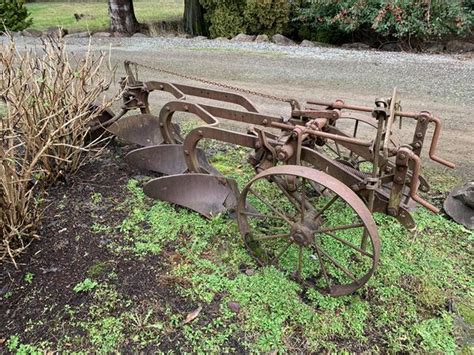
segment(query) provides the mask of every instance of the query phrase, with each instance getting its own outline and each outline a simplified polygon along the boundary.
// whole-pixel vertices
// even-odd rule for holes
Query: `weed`
[[[28,282],[26,283],[31,284],[33,280],[34,276],[34,274],[30,272],[27,272],[24,277],[25,282]]]
[[[112,230],[112,228],[103,224],[95,222],[94,222],[91,227],[91,231],[96,234],[106,234],[111,232]]]
[[[107,262],[103,261],[98,261],[92,265],[87,271],[87,276],[92,278],[97,277],[104,273],[107,268]]]
[[[91,278],[86,278],[85,280],[77,284],[76,285],[73,289],[73,291],[77,293],[86,292],[92,290],[98,286],[98,284],[97,282],[90,279]]]
[[[97,205],[101,203],[103,198],[101,193],[97,192],[91,195],[91,200],[92,204]]]

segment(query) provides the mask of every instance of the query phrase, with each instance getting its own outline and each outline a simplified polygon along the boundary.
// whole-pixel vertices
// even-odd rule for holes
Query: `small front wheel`
[[[260,265],[273,265],[299,282],[305,287],[312,287],[323,293],[333,296],[340,296],[350,294],[364,285],[375,271],[380,255],[380,243],[376,225],[370,212],[363,202],[351,189],[335,178],[323,172],[308,167],[287,165],[270,168],[257,175],[246,185],[239,198],[237,210],[239,229],[250,252]],[[365,250],[361,248],[361,242],[365,234],[369,242]]]

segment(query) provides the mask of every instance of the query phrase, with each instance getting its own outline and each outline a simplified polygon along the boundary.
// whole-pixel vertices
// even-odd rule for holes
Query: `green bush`
[[[216,0],[201,0],[201,3],[206,10],[205,19],[208,23],[210,36],[214,38],[219,37],[232,37],[238,34],[246,31],[246,27],[244,23],[244,19],[242,15],[246,1],[238,0],[226,0],[222,1]]]
[[[247,32],[254,34],[259,34],[264,33],[270,35],[283,32],[289,20],[290,8],[290,4],[288,0],[247,0],[244,12],[244,16],[247,27]]]
[[[469,34],[472,30],[474,15],[472,8],[472,0],[465,1],[457,0],[450,1],[440,0],[383,0],[344,0],[336,2],[331,0],[316,0],[305,3],[307,5],[300,8],[296,21],[300,23],[302,28],[308,28],[313,37],[320,35],[320,39],[330,41],[336,36],[343,34],[367,35],[373,38],[378,36],[385,39],[402,39],[400,40],[439,38],[451,35],[463,36]]]
[[[32,24],[32,20],[28,18],[29,14],[24,4],[24,0],[2,0],[0,3],[0,33],[2,33],[5,28],[11,31],[19,31],[24,29],[28,27]]]
[[[292,1],[284,0],[199,0],[206,11],[205,19],[208,23],[211,37],[232,37],[240,33],[257,34],[265,33],[270,35],[283,32],[290,18],[290,8]]]

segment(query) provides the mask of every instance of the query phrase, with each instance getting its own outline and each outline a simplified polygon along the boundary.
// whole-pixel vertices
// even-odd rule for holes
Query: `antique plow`
[[[117,137],[141,147],[130,152],[125,159],[131,165],[163,175],[148,182],[143,189],[150,197],[186,207],[208,217],[228,211],[235,215],[245,244],[258,263],[278,267],[303,285],[333,296],[347,295],[365,284],[375,271],[380,255],[380,241],[372,212],[381,212],[394,217],[405,227],[411,229],[415,224],[410,212],[417,203],[435,212],[439,210],[418,195],[418,190],[429,191],[429,185],[420,174],[421,164],[420,156],[428,127],[434,125],[434,133],[429,149],[429,158],[453,169],[453,164],[438,157],[436,151],[441,128],[440,120],[428,112],[401,112],[396,88],[390,99],[377,99],[373,107],[351,105],[339,100],[333,102],[309,101],[304,108],[295,100],[289,100],[291,115],[275,116],[264,114],[247,98],[237,93],[159,81],[139,82],[132,71],[130,62],[125,62],[127,76],[122,82],[124,103],[122,112],[104,123]],[[240,190],[236,180],[225,176],[212,166],[199,144],[202,140],[213,140],[249,148],[248,162],[256,174]],[[403,118],[417,121],[411,142],[401,144],[394,135],[395,122]],[[204,122],[184,136],[174,119],[177,112],[191,114]],[[164,104],[157,115],[151,113],[149,95],[156,90],[170,93],[175,99]],[[246,132],[218,127],[220,119],[251,125]],[[140,110],[140,114],[126,116],[129,110]]]

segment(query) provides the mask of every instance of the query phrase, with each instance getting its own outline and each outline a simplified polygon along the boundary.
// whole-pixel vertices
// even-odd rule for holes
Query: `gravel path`
[[[111,50],[112,63],[119,63],[126,59],[146,64],[165,67],[169,69],[254,90],[279,96],[292,96],[302,101],[313,98],[328,99],[343,98],[347,102],[371,105],[376,97],[389,97],[395,85],[402,93],[402,105],[405,110],[414,111],[429,110],[443,118],[445,130],[442,135],[439,151],[441,155],[457,163],[459,168],[456,172],[466,179],[474,179],[474,121],[471,112],[474,105],[474,60],[467,57],[448,55],[433,55],[372,51],[360,51],[321,47],[310,48],[294,46],[284,47],[269,43],[245,43],[177,38],[92,38],[93,50]],[[288,112],[288,108],[277,103],[255,97],[250,98],[266,112],[284,114]],[[79,53],[87,49],[88,39],[68,39],[69,49]],[[141,70],[146,80],[161,79],[183,82],[183,80]],[[40,41],[29,38],[17,38],[18,45],[36,46]],[[411,137],[411,123],[407,123],[400,135]]]

